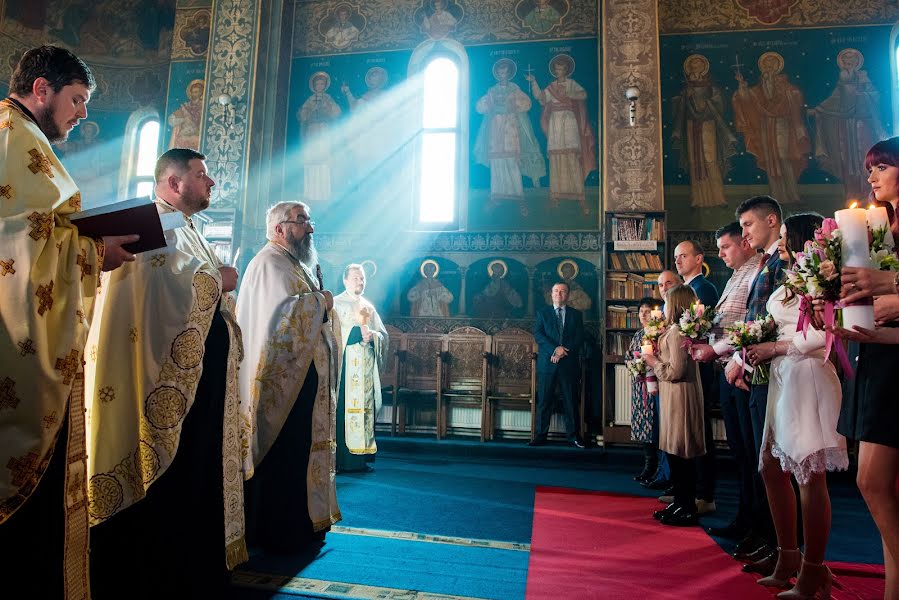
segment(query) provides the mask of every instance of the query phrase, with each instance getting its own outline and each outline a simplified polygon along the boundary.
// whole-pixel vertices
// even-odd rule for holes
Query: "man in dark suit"
[[[751,283],[747,304],[747,321],[768,315],[766,303],[782,277],[784,266],[777,249],[783,217],[781,207],[775,199],[769,196],[757,196],[742,202],[735,212],[745,240],[757,251],[763,254],[758,271]],[[753,523],[751,532],[737,547],[734,556],[758,563],[753,570],[764,573],[772,569],[777,556],[775,537],[763,482],[756,472],[754,479]],[[768,384],[747,386],[740,366],[734,358],[728,366],[725,374],[729,383],[750,390],[749,413],[754,440],[754,464],[758,465],[767,403]]]
[[[581,312],[567,305],[570,290],[566,282],[558,282],[552,286],[552,305],[537,310],[534,336],[538,346],[537,377],[537,427],[536,438],[529,444],[535,446],[545,444],[553,409],[554,388],[557,381],[561,389],[567,439],[570,444],[583,449],[583,444],[577,437],[579,418],[579,405],[576,393],[580,369],[579,354],[584,341],[583,318]]]
[[[706,514],[717,510],[714,500],[717,474],[715,461],[716,456],[712,425],[711,411],[713,407],[713,401],[718,395],[715,367],[713,363],[700,363],[699,368],[704,400],[704,424],[706,443],[706,454],[698,458],[696,462],[697,475],[696,500],[698,514]],[[674,254],[675,265],[679,275],[684,279],[685,284],[692,288],[700,302],[708,309],[715,308],[719,299],[719,293],[716,287],[701,273],[704,262],[704,251],[701,245],[693,240],[686,240],[676,246]]]

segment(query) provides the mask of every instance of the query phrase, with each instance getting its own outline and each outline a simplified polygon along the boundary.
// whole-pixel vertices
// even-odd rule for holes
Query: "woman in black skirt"
[[[844,303],[850,303],[873,297],[877,329],[871,330],[856,327],[852,332],[837,327],[832,330],[845,339],[861,342],[853,394],[848,394],[843,403],[838,428],[840,434],[860,442],[857,483],[882,537],[886,579],[886,599],[899,599],[899,396],[896,391],[895,369],[899,363],[899,272],[846,267],[842,271],[842,294]],[[872,188],[871,201],[887,208],[893,231],[897,231],[896,213],[899,203],[899,136],[877,143],[869,150],[865,162]]]

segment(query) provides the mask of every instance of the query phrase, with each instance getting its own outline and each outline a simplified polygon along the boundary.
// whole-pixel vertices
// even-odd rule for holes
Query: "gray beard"
[[[311,232],[305,236],[298,242],[291,244],[291,250],[300,261],[308,267],[314,270],[319,263],[317,250],[314,243]]]

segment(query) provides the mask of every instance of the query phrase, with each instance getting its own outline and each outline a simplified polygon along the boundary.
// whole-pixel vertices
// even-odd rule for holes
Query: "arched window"
[[[464,48],[454,41],[444,40],[437,44],[425,44],[414,52],[409,65],[410,76],[419,76],[421,83],[421,134],[415,147],[417,168],[413,209],[413,223],[415,227],[425,229],[464,229],[466,224],[468,173],[468,61]]]
[[[457,188],[457,172],[459,137],[458,94],[459,72],[455,62],[446,57],[439,57],[430,61],[424,70],[423,87],[423,101],[422,136],[420,148],[420,176],[417,209],[417,220],[423,224],[451,224],[456,222]]]
[[[130,198],[140,196],[153,196],[155,186],[154,173],[155,165],[159,152],[161,130],[159,116],[155,111],[147,110],[141,110],[132,114],[126,126],[119,180],[119,195],[123,198]]]

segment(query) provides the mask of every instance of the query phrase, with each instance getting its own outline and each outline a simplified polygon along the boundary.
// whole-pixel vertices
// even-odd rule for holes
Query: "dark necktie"
[[[562,344],[563,332],[563,315],[561,307],[556,309],[557,323],[558,328],[559,332],[559,341],[560,345]]]

